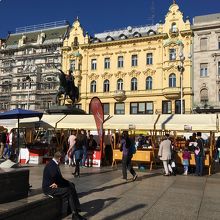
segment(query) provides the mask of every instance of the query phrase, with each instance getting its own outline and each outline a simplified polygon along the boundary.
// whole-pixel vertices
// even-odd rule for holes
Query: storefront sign
[[[192,131],[192,126],[190,125],[184,125],[184,130],[187,131]]]

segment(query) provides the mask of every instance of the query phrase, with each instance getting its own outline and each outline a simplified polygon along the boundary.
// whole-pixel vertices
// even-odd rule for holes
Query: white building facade
[[[220,112],[220,14],[209,14],[211,15],[199,16],[195,17],[193,21],[193,26],[192,28],[194,33],[193,54],[194,90],[194,103],[193,107],[194,111],[198,113],[205,112]]]

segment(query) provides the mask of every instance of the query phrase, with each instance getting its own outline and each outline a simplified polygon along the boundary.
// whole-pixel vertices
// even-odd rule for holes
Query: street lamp
[[[29,75],[25,77],[24,80],[25,81],[29,82],[28,83],[28,97],[27,104],[27,108],[29,111],[30,103],[30,95],[31,83],[31,79]]]
[[[183,114],[183,73],[185,69],[183,65],[184,65],[184,62],[185,58],[182,52],[181,51],[179,55],[180,61],[180,65],[178,65],[178,68],[177,66],[179,73],[180,71],[180,88],[181,96],[180,94],[181,98],[181,105],[180,103],[181,107],[181,114]]]

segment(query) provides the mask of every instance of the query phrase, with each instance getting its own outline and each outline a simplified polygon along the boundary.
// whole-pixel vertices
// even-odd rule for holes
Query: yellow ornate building
[[[174,2],[170,7],[165,19],[165,23],[160,23],[153,26],[132,27],[130,26],[121,30],[105,32],[96,34],[92,38],[86,32],[85,34],[78,19],[74,22],[69,34],[64,43],[62,50],[63,58],[62,63],[64,72],[70,69],[73,70],[76,84],[80,89],[80,100],[77,105],[87,112],[89,112],[89,105],[91,98],[95,96],[99,97],[104,107],[105,114],[115,115],[116,114],[164,114],[181,113],[181,101],[183,105],[182,113],[191,113],[192,109],[192,63],[190,58],[192,43],[192,34],[189,19],[183,20],[183,15],[179,9],[178,5]]]

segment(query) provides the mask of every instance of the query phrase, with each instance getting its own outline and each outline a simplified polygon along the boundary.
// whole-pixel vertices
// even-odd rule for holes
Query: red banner
[[[90,102],[90,110],[94,116],[94,117],[96,124],[97,129],[100,141],[100,145],[101,157],[102,159],[103,145],[103,129],[104,117],[104,113],[102,104],[99,98],[97,97],[93,97]]]

